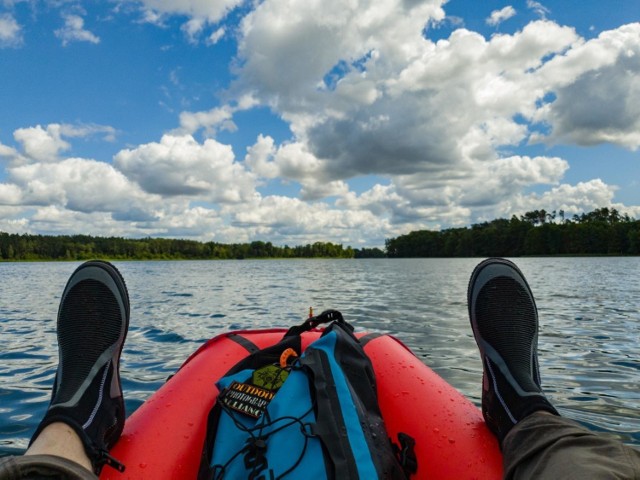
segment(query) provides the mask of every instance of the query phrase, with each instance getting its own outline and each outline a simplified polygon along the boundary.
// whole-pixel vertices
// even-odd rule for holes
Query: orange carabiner
[[[287,349],[283,351],[280,357],[280,368],[284,368],[288,367],[290,363],[292,363],[294,359],[298,357],[298,355],[296,351],[292,348],[287,348]]]

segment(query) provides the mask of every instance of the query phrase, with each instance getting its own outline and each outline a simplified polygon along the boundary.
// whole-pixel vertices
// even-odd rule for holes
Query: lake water
[[[326,308],[336,308],[360,330],[391,332],[409,346],[423,361],[476,403],[480,402],[481,364],[469,326],[466,302],[466,288],[471,271],[480,259],[380,259],[372,260],[289,260],[186,262],[115,262],[127,280],[132,302],[131,324],[121,366],[128,413],[134,410],[178,368],[187,356],[206,339],[232,329],[289,326],[304,319],[311,305],[317,313]],[[640,442],[640,258],[516,258],[535,293],[541,318],[540,357],[544,388],[562,414],[639,446]],[[0,455],[22,452],[47,406],[57,363],[55,319],[62,289],[77,263],[0,263]]]

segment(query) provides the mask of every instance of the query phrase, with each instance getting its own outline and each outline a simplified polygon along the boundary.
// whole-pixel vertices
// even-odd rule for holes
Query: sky
[[[355,247],[384,247],[384,240],[416,230],[461,227],[539,209],[564,211],[566,217],[608,206],[640,219],[640,6],[637,0],[513,0],[111,0],[0,0],[0,231],[14,233],[183,238],[230,243],[260,240],[290,246],[325,240]]]

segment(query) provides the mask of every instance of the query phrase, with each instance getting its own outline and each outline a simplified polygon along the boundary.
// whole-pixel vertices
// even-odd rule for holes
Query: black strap
[[[285,337],[299,335],[316,327],[321,324],[329,323],[334,321],[348,327],[353,331],[353,327],[344,321],[342,314],[338,310],[330,309],[324,311],[318,315],[309,318],[299,326],[295,326],[290,328],[285,335]]]
[[[259,347],[249,340],[241,335],[236,333],[230,333],[226,337],[235,342],[247,350],[251,354],[258,352],[260,349]]]
[[[384,335],[385,334],[379,333],[374,333],[369,333],[359,338],[360,343],[363,348],[371,341]]]
[[[398,439],[400,446],[393,444],[393,450],[407,478],[416,473],[418,466],[418,460],[414,449],[415,445],[415,439],[403,432],[398,432]]]

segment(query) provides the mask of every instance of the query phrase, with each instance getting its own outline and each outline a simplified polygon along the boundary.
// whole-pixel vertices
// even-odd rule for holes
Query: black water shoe
[[[57,333],[59,349],[59,362],[49,407],[32,440],[48,425],[57,422],[62,422],[68,425],[78,434],[91,461],[95,472],[99,473],[103,465],[108,464],[122,471],[124,467],[107,453],[120,436],[124,426],[125,414],[124,403],[119,373],[119,359],[128,329],[130,308],[128,293],[123,277],[113,265],[102,261],[89,261],[77,268],[70,278],[62,295],[57,322]]]
[[[537,354],[538,328],[538,315],[532,292],[523,275],[516,265],[506,259],[490,258],[480,263],[472,273],[468,288],[468,305],[471,324],[476,342],[479,348],[484,370],[483,379],[482,410],[487,426],[497,437],[500,443],[515,424],[535,411],[545,411],[558,415],[556,410],[542,393]]]

